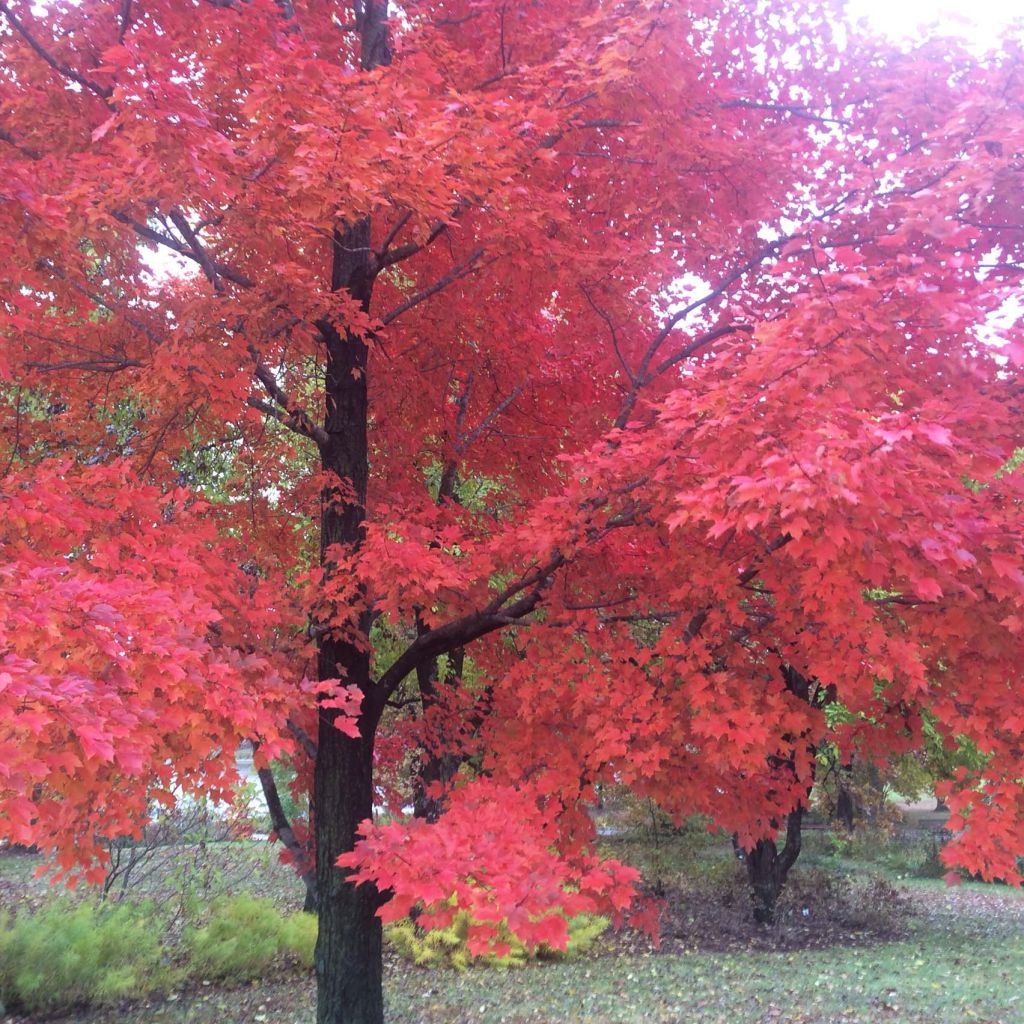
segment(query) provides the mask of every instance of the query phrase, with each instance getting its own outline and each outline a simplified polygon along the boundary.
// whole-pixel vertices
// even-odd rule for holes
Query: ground
[[[389,958],[385,988],[390,1024],[526,1024],[530,1022],[575,1022],[591,1024],[872,1024],[1024,1024],[1024,899],[1019,891],[1000,886],[969,883],[949,889],[940,881],[903,877],[882,859],[838,859],[823,840],[812,843],[783,921],[773,935],[744,930],[742,906],[709,914],[707,906],[721,897],[721,881],[713,899],[691,879],[731,874],[726,843],[701,845],[669,839],[659,846],[662,880],[669,904],[660,952],[635,935],[612,936],[585,959],[510,970],[426,971]],[[272,977],[239,988],[203,983],[175,992],[168,998],[47,1018],[50,1024],[305,1024],[312,1019],[314,993],[311,978],[284,967]],[[293,879],[271,858],[265,845],[235,843],[205,852],[216,861],[203,883],[220,889],[254,889],[288,905],[300,897]],[[813,899],[822,879],[851,875],[865,887],[882,878],[862,928],[846,923],[814,925],[814,908],[799,905]],[[32,879],[35,857],[0,856],[0,905],[27,907],[47,898],[44,883]],[[676,855],[688,864],[685,872],[663,868]],[[629,855],[637,851],[626,844],[620,852]],[[909,913],[899,909],[901,893]],[[5,1018],[19,1024],[29,1018]]]

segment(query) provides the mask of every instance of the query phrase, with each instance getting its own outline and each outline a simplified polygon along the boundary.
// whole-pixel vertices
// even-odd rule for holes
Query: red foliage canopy
[[[318,793],[340,793],[335,761],[323,753],[336,711],[350,733],[337,749],[367,765],[381,714],[406,678],[461,650],[473,659],[477,690],[449,686],[453,737],[486,694],[490,712],[472,730],[493,786],[529,779],[536,798],[573,809],[601,778],[626,782],[678,813],[700,809],[752,840],[806,796],[825,698],[846,708],[841,745],[878,758],[914,745],[923,714],[992,755],[981,776],[958,779],[954,805],[971,823],[954,856],[962,865],[1012,879],[1024,845],[1021,512],[1022,342],[1017,290],[1024,256],[1020,51],[976,61],[945,41],[901,54],[844,29],[832,3],[517,2],[413,0],[389,26],[384,2],[362,0],[352,17],[327,0],[54,1],[40,18],[27,0],[2,0],[0,178],[3,279],[0,410],[5,439],[0,829],[92,862],[98,834],[139,827],[148,796],[176,785],[218,791],[234,739],[256,735],[270,754],[299,731],[319,732]],[[332,857],[350,850],[370,798],[365,791],[317,841]],[[422,865],[400,879],[389,861],[373,877],[421,897]],[[815,700],[802,699],[782,684],[783,665],[813,681]],[[386,843],[365,844],[362,872]]]

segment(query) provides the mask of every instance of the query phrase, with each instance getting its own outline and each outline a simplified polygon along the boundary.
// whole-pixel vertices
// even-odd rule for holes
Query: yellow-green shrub
[[[211,904],[208,922],[201,927],[189,929],[183,938],[190,962],[190,974],[197,977],[242,980],[254,978],[263,973],[280,954],[291,954],[305,966],[312,966],[316,934],[316,919],[306,914],[282,915],[269,899],[240,895],[216,900]]]
[[[295,913],[284,919],[283,949],[293,956],[303,967],[311,969],[314,963],[314,954],[318,931],[316,915],[307,913]]]
[[[569,940],[564,952],[542,945],[532,952],[503,925],[499,925],[497,941],[509,947],[509,952],[502,956],[492,954],[474,955],[467,949],[467,941],[473,921],[468,911],[458,911],[450,926],[423,932],[409,917],[385,927],[385,935],[397,952],[419,966],[436,967],[450,966],[462,971],[472,966],[514,967],[523,965],[533,958],[549,959],[577,957],[586,953],[609,926],[608,918],[583,913],[568,918]]]
[[[143,996],[171,985],[172,974],[162,963],[159,928],[154,928],[152,907],[85,903],[72,907],[61,901],[34,914],[0,921],[0,1000],[10,1008],[19,1008],[32,1012],[56,1010],[80,1004],[114,1002],[129,996]]]

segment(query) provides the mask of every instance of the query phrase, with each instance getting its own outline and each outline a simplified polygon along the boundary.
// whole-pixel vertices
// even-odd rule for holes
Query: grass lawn
[[[424,970],[391,960],[386,975],[387,1018],[394,1024],[488,1024],[530,1022],[586,1022],[594,1024],[866,1024],[961,1024],[1024,1024],[1024,896],[1005,887],[967,884],[949,890],[941,882],[902,880],[913,912],[899,941],[808,950],[737,949],[726,952],[656,952],[638,944],[612,944],[585,959],[506,970]],[[170,998],[47,1019],[51,1022],[93,1024],[305,1024],[312,1019],[314,995],[310,977],[284,970],[259,983],[233,988],[204,983],[173,993]],[[0,859],[0,896],[34,889],[26,857]],[[297,898],[293,882],[270,869],[271,883]],[[255,850],[245,852],[249,880],[260,879]]]

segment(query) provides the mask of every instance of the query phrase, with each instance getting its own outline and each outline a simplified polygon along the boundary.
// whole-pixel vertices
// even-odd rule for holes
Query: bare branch
[[[708,292],[671,316],[652,342],[637,375],[643,377],[662,343],[679,323],[698,309],[707,305],[723,295],[729,287],[780,249],[790,239],[786,238],[768,244],[756,254],[721,279],[717,285]]]
[[[404,227],[412,217],[413,213],[412,209],[406,209],[399,217],[382,242],[380,249],[376,255],[376,261],[379,266],[383,265],[381,261],[384,259],[392,244]]]
[[[311,759],[315,759],[317,750],[316,744],[305,730],[300,727],[290,718],[286,721],[286,726],[288,730]]]
[[[545,565],[532,571],[504,591],[483,609],[468,614],[418,636],[378,680],[376,689],[379,699],[386,700],[409,674],[419,665],[429,659],[467,645],[474,640],[520,620],[530,614],[539,604],[545,590],[552,584],[552,575],[565,561],[564,556],[556,552]]]
[[[131,24],[131,14],[132,0],[122,0],[119,18],[118,33],[117,38],[119,44],[123,43],[124,38]]]
[[[692,313],[721,297],[737,281],[778,251],[790,238],[783,238],[768,244],[755,255],[729,272],[712,289],[671,316],[653,338],[636,371],[634,383],[613,425],[621,429],[628,420],[638,400],[640,391],[666,369],[693,354],[700,348],[724,334],[752,330],[747,326],[733,325],[726,329],[716,328],[702,336],[659,364],[652,370],[652,365],[663,344],[678,324]]]
[[[315,906],[317,900],[317,885],[315,869],[311,862],[307,851],[296,835],[282,805],[275,780],[270,768],[260,768],[257,772],[272,825],[278,837],[291,854],[309,894],[311,901]]]
[[[541,149],[551,148],[561,140],[569,129],[617,128],[636,127],[640,122],[627,122],[605,118],[595,118],[570,123],[567,128],[555,130],[544,137],[537,146]]]
[[[329,437],[325,430],[317,424],[307,412],[292,402],[271,371],[262,361],[254,346],[250,345],[248,350],[255,363],[254,374],[277,405],[277,408],[252,397],[247,400],[250,406],[266,413],[299,434],[312,440],[321,447],[329,443]]]
[[[435,27],[452,27],[457,26],[479,17],[481,12],[477,11],[465,15],[448,17],[439,19],[433,22]]]
[[[624,428],[638,400],[642,389],[656,379],[659,375],[672,366],[692,356],[712,342],[724,336],[738,332],[751,333],[754,329],[748,325],[723,325],[701,335],[665,359],[652,370],[648,369],[647,359],[640,365],[644,370],[643,375],[638,375],[634,380],[633,384],[613,425],[618,429]]]
[[[405,260],[431,245],[439,236],[448,230],[449,221],[456,219],[469,208],[470,204],[465,200],[460,200],[451,213],[448,220],[435,221],[423,242],[412,241],[392,249],[388,248],[408,219],[408,216],[400,220],[375,255],[374,264],[374,273]]]
[[[649,379],[654,379],[672,366],[684,360],[695,353],[701,348],[721,337],[740,332],[750,334],[754,329],[751,325],[743,324],[725,325],[712,329],[668,357],[653,370]]]
[[[29,158],[35,160],[40,160],[43,154],[39,151],[21,144],[6,130],[0,128],[0,140],[7,143]]]
[[[264,413],[296,433],[313,441],[319,446],[327,444],[329,439],[325,431],[313,422],[303,413],[290,413],[258,398],[248,397],[247,405]]]

